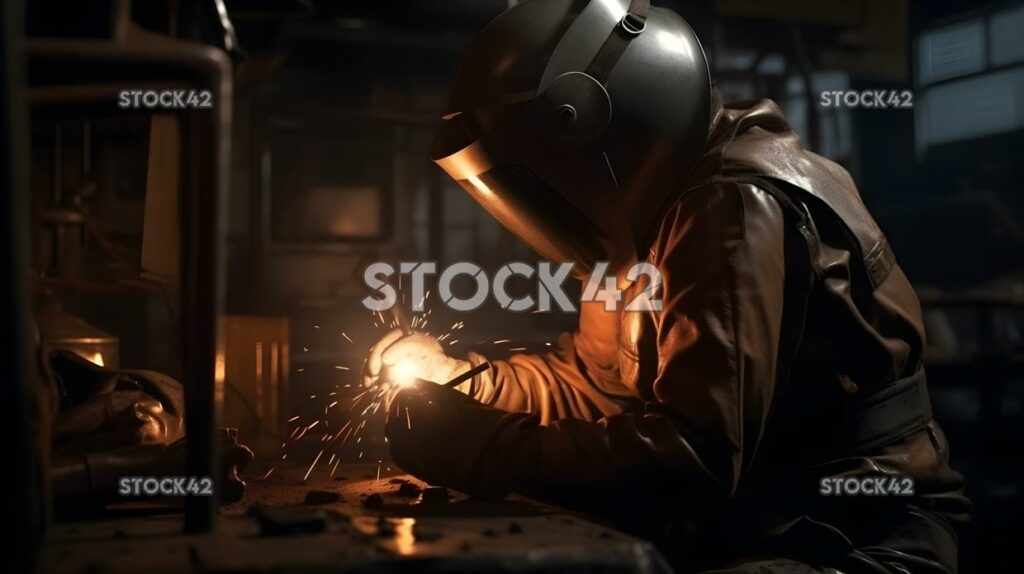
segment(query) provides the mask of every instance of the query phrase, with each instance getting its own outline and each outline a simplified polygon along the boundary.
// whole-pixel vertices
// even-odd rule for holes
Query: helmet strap
[[[589,65],[585,73],[597,80],[601,85],[607,85],[608,77],[631,40],[640,35],[646,29],[646,22],[650,8],[650,0],[632,0],[625,14],[612,31]]]

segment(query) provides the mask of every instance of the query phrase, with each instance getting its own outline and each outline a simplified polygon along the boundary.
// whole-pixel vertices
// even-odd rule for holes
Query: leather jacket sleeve
[[[482,403],[507,411],[536,413],[544,426],[558,419],[570,418],[592,421],[621,412],[628,401],[635,398],[631,391],[619,381],[618,360],[619,313],[605,312],[600,303],[582,303],[580,311],[579,329],[573,334],[562,333],[552,351],[537,355],[517,354],[504,361],[491,361],[492,369],[478,377],[470,394]],[[488,359],[477,353],[471,353],[468,358],[475,366]]]
[[[533,398],[547,393],[576,398],[599,396],[584,390],[592,384],[562,356],[517,357],[495,369],[493,386],[483,392],[493,405],[541,412],[542,417],[495,412],[491,429],[462,429],[464,433],[488,436],[487,447],[462,463],[472,478],[454,480],[464,488],[499,483],[529,496],[564,503],[576,500],[600,500],[616,493],[659,490],[668,487],[695,500],[709,501],[730,496],[758,443],[772,403],[783,296],[784,268],[782,211],[766,193],[729,184],[717,184],[691,191],[671,209],[653,246],[651,260],[662,271],[664,310],[657,316],[657,372],[648,411],[608,413],[601,419],[553,417],[549,425],[541,426],[544,403]]]

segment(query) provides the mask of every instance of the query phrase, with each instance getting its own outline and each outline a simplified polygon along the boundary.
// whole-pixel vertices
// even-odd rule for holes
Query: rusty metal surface
[[[99,522],[61,525],[54,529],[43,551],[43,572],[67,574],[88,572],[205,573],[250,572],[254,573],[389,572],[433,571],[456,572],[563,572],[586,571],[651,573],[670,572],[658,553],[646,542],[559,510],[520,499],[492,502],[474,502],[455,492],[449,502],[426,503],[417,495],[426,485],[408,476],[396,476],[375,465],[341,466],[334,480],[325,471],[302,482],[303,467],[277,468],[263,480],[252,480],[242,501],[223,508],[216,532],[204,536],[181,536],[175,514],[117,518]],[[286,534],[288,524],[300,524],[296,534]],[[306,501],[333,500],[338,494],[338,501],[307,505]]]

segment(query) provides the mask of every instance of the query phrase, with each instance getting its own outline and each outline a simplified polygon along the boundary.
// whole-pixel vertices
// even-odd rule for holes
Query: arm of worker
[[[562,334],[552,351],[540,354],[517,354],[505,361],[490,361],[479,353],[470,353],[467,361],[446,356],[440,343],[428,335],[420,333],[406,334],[398,329],[384,336],[369,353],[364,370],[364,384],[370,387],[387,368],[404,362],[415,367],[419,378],[442,383],[478,365],[489,362],[492,368],[456,388],[483,403],[506,411],[536,413],[544,425],[561,418],[573,418],[591,421],[619,412],[637,398],[620,382],[618,366],[619,313],[605,311],[601,302],[581,304],[578,330],[573,334]]]
[[[388,425],[393,458],[398,465],[430,482],[474,493],[499,495],[512,490],[540,499],[570,505],[583,500],[599,500],[616,493],[671,489],[699,501],[731,496],[764,430],[774,392],[777,350],[781,331],[784,274],[783,219],[780,207],[766,194],[752,188],[721,184],[693,191],[671,210],[654,248],[655,262],[663,273],[664,305],[658,324],[659,366],[653,389],[658,404],[646,413],[613,414],[595,422],[566,418],[543,427],[538,416],[500,411],[443,389],[425,385],[400,393],[393,404]],[[446,448],[429,448],[442,442]]]
[[[605,311],[601,301],[581,304],[578,330],[574,334],[562,333],[552,351],[539,354],[516,354],[503,361],[489,361],[493,367],[459,389],[483,403],[506,411],[532,413],[539,416],[542,425],[566,418],[594,421],[622,411],[625,404],[636,399],[629,389],[620,383],[618,359],[619,326],[622,318],[619,313]],[[482,354],[470,353],[469,360],[474,366],[488,361]]]

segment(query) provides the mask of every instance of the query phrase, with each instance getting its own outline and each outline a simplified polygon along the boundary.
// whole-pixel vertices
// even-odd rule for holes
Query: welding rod
[[[486,361],[472,368],[443,384],[444,387],[452,388],[489,369],[492,365]]]
[[[391,313],[396,323],[405,335],[409,335],[413,333],[409,320],[398,304],[397,303],[391,307]]]

